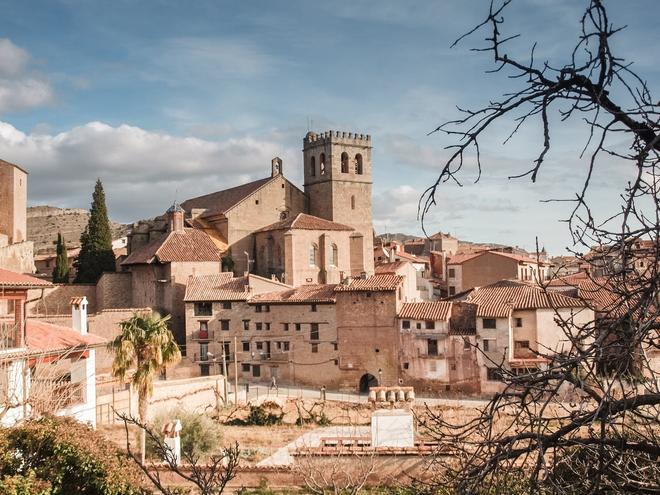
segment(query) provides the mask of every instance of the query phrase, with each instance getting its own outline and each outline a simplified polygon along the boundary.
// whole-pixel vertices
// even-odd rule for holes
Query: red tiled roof
[[[247,277],[234,277],[230,271],[218,274],[201,276],[190,276],[185,294],[184,301],[188,302],[215,301],[246,301],[249,297],[248,287],[249,281]]]
[[[123,261],[121,265],[142,264],[149,264],[156,260],[162,263],[177,262],[189,262],[220,261],[221,253],[211,238],[204,231],[185,227],[182,232],[170,232],[133,252]]]
[[[396,274],[397,270],[411,262],[404,260],[399,260],[392,262],[381,262],[375,266],[375,274]]]
[[[419,320],[425,320],[442,321],[447,320],[450,315],[452,306],[452,302],[448,301],[434,301],[432,302],[422,302],[404,303],[399,312],[398,317]]]
[[[508,317],[511,310],[530,309],[571,308],[586,307],[585,303],[578,299],[564,295],[559,292],[545,291],[542,288],[521,282],[506,280],[475,289],[467,296],[467,302],[478,304],[477,316],[484,317]]]
[[[256,231],[257,232],[262,232],[276,230],[286,230],[290,229],[309,230],[316,230],[353,231],[355,228],[303,213],[300,213],[294,217],[269,225]]]
[[[97,335],[91,334],[82,335],[77,331],[70,328],[45,322],[39,320],[28,318],[26,321],[26,345],[30,354],[58,353],[64,351],[80,348],[101,346],[107,343],[105,339]]]
[[[348,284],[338,284],[334,290],[338,292],[353,291],[393,291],[397,289],[403,280],[403,276],[389,274],[373,275],[365,279],[358,278],[350,280]]]
[[[516,254],[497,251],[487,250],[482,252],[457,254],[451,257],[447,262],[448,265],[452,265],[461,264],[472,259],[479,257],[488,253],[504,257],[515,260],[515,261],[529,263],[545,265],[549,263],[527,256]]]
[[[404,251],[399,251],[394,254],[395,257],[397,257],[416,263],[423,263],[427,264],[429,263],[429,259],[425,257],[413,255]]]
[[[193,209],[202,209],[209,210],[201,216],[210,216],[224,213],[231,208],[273,179],[272,177],[267,177],[249,183],[197,197],[189,199],[180,204],[185,211],[189,212]]]
[[[309,285],[302,285],[298,287],[286,290],[266,293],[253,296],[249,301],[251,303],[270,303],[274,304],[281,303],[333,303],[336,301],[334,292],[335,284],[311,284]]]
[[[5,288],[25,288],[23,289],[47,287],[52,286],[52,283],[27,275],[7,270],[0,269],[0,287]]]
[[[586,301],[593,309],[599,312],[621,311],[625,311],[624,295],[617,295],[613,289],[611,281],[604,277],[592,277],[588,274],[584,272],[574,274],[550,280],[547,284],[550,290],[572,290],[575,296]]]

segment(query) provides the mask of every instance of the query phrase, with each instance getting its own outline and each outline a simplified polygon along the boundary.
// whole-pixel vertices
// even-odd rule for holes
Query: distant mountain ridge
[[[62,233],[68,248],[74,248],[80,246],[80,236],[87,224],[89,217],[89,210],[60,208],[46,205],[27,207],[27,234],[28,240],[33,242],[35,255],[54,251],[58,232]],[[130,229],[130,225],[126,225],[111,221],[113,240],[126,235]]]

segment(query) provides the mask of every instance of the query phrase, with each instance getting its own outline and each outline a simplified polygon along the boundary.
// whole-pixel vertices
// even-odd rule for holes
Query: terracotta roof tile
[[[27,275],[3,269],[0,269],[0,287],[5,288],[12,287],[28,289],[34,287],[36,288],[53,286],[50,282]]]
[[[586,307],[585,303],[578,299],[564,295],[559,292],[545,291],[542,288],[521,282],[505,280],[486,286],[474,289],[467,297],[466,301],[477,304],[477,317],[508,317],[512,310],[529,309],[571,308]]]
[[[334,290],[338,292],[353,291],[393,291],[397,289],[402,282],[404,278],[403,276],[388,274],[382,274],[380,275],[376,275],[363,279],[359,278],[351,279],[348,284],[340,284],[336,286]]]
[[[612,286],[612,282],[605,277],[592,277],[588,274],[583,272],[553,279],[547,283],[550,290],[557,290],[585,300],[595,311],[603,313],[612,312],[625,312],[625,294],[617,295],[616,289]]]
[[[448,265],[452,265],[461,264],[472,259],[482,256],[488,253],[512,259],[516,261],[521,262],[545,265],[549,263],[531,257],[522,255],[491,250],[486,250],[478,252],[457,254],[451,257],[447,262]]]
[[[276,230],[286,230],[290,229],[309,230],[318,230],[353,231],[355,228],[303,213],[300,213],[294,217],[269,225],[256,231],[257,232],[262,232]]]
[[[181,207],[188,212],[194,209],[204,209],[209,210],[202,215],[209,216],[221,214],[228,210],[273,179],[272,177],[267,177],[249,183],[197,197],[189,199],[181,203]]]
[[[452,302],[448,301],[433,301],[431,302],[422,302],[404,303],[399,312],[398,317],[419,320],[446,321],[451,313]]]
[[[93,347],[101,346],[106,344],[107,340],[97,335],[92,334],[82,335],[71,328],[53,324],[38,320],[28,318],[26,321],[26,342],[29,354],[33,354],[56,353],[78,348]]]
[[[304,285],[291,289],[280,291],[266,293],[253,296],[249,301],[251,303],[270,303],[274,304],[281,303],[333,303],[336,301],[334,292],[335,284],[314,284],[312,285]]]
[[[375,266],[375,274],[396,274],[398,269],[403,267],[410,263],[408,260],[397,260],[399,261],[380,263]]]
[[[194,276],[190,277],[186,290],[184,301],[188,302],[217,301],[246,301],[249,297],[248,286],[249,282],[247,277],[233,277],[232,272],[224,272],[224,273],[202,276]]]
[[[142,264],[148,264],[157,260],[162,263],[177,262],[189,262],[220,261],[221,253],[211,238],[203,231],[186,227],[182,232],[170,232],[133,252],[123,261],[121,265]]]

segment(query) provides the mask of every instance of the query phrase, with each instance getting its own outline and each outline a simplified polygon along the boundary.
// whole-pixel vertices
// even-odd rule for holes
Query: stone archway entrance
[[[376,387],[379,385],[378,380],[374,375],[367,373],[360,378],[359,385],[359,393],[368,393],[371,387]]]

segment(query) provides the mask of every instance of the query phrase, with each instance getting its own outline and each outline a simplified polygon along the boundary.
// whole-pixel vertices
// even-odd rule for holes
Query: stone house
[[[170,327],[179,345],[185,344],[185,307],[184,298],[189,277],[193,275],[206,275],[221,273],[221,252],[211,237],[202,230],[184,227],[184,210],[175,204],[167,213],[169,221],[168,230],[166,234],[131,252],[121,264],[122,268],[130,272],[131,278],[132,307],[148,307],[159,313],[171,315]]]
[[[572,329],[594,324],[594,311],[582,300],[567,296],[559,292],[546,291],[537,285],[525,282],[505,280],[482,287],[475,288],[459,298],[477,306],[476,323],[477,340],[482,352],[477,353],[482,393],[490,393],[502,390],[500,370],[492,363],[503,363],[504,368],[514,373],[526,373],[531,370],[545,366],[547,362],[546,356],[567,351],[572,344],[568,334]],[[565,321],[571,321],[572,326],[563,327],[555,320],[557,315]]]
[[[525,255],[492,250],[473,253],[452,255],[447,261],[446,270],[446,281],[448,296],[452,296],[473,288],[488,285],[501,280],[540,281],[546,280],[549,275],[549,264],[544,261]]]
[[[417,391],[433,391],[475,393],[480,392],[480,375],[477,363],[476,304],[454,301],[404,302],[397,316],[397,325],[400,332],[401,346],[400,360],[403,385],[414,386]]]

